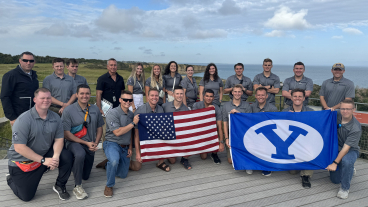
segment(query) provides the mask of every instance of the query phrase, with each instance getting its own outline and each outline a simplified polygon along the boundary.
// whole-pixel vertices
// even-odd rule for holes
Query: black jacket
[[[39,87],[39,81],[37,80],[37,76],[36,71],[32,71],[31,75],[26,74],[18,65],[15,69],[8,71],[10,72],[5,73],[2,79],[1,95],[0,96],[4,112],[6,117],[10,120],[15,120],[20,115],[34,106],[33,97],[34,99],[34,93]]]

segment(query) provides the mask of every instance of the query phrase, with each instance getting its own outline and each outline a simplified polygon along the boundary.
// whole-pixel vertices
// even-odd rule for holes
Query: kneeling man
[[[52,100],[51,93],[47,88],[38,88],[34,94],[34,98],[35,106],[22,114],[17,118],[12,128],[12,145],[8,151],[9,163],[9,175],[7,175],[7,183],[17,197],[24,201],[30,201],[34,196],[37,190],[40,181],[44,173],[48,168],[51,170],[58,168],[59,172],[56,182],[52,189],[59,195],[60,200],[67,200],[70,196],[66,189],[66,184],[70,175],[72,167],[72,154],[67,150],[63,150],[64,142],[64,133],[62,127],[62,123],[59,115],[49,109]]]
[[[355,105],[353,101],[348,99],[344,99],[340,104],[340,109],[337,114],[338,134],[338,139],[339,153],[336,159],[326,168],[330,173],[330,178],[333,183],[341,185],[337,197],[343,199],[348,198],[351,180],[354,173],[354,164],[359,155],[359,146],[358,146],[361,135],[362,134],[361,125],[357,119],[352,115],[355,110]]]
[[[62,119],[64,131],[64,136],[67,141],[66,144],[66,148],[74,155],[73,172],[75,183],[75,188],[72,190],[77,199],[84,199],[88,197],[88,195],[82,187],[82,180],[88,180],[90,175],[94,160],[94,155],[101,137],[102,135],[102,127],[104,123],[103,119],[98,107],[95,105],[91,105],[88,103],[90,99],[91,93],[89,86],[81,83],[77,88],[76,96],[78,101],[66,107],[62,115]]]
[[[293,103],[292,106],[289,107],[283,110],[283,112],[299,112],[310,111],[314,111],[314,110],[308,107],[303,105],[303,103],[305,99],[305,90],[296,88],[298,89],[291,90],[291,99]],[[313,174],[313,170],[302,170],[301,169],[300,174],[302,181],[302,186],[305,188],[311,188],[310,178],[311,178]],[[292,170],[288,172],[291,174],[296,174],[299,172],[296,170]]]
[[[115,184],[115,177],[126,178],[128,173],[130,164],[130,158],[132,155],[132,129],[138,124],[139,120],[139,113],[135,116],[129,109],[133,102],[133,94],[129,91],[122,91],[121,95],[119,99],[120,105],[109,112],[106,117],[106,134],[105,136],[106,140],[103,144],[104,151],[108,161],[106,165],[106,169],[107,181],[106,186],[104,192],[105,197],[112,197],[113,193],[113,187]]]

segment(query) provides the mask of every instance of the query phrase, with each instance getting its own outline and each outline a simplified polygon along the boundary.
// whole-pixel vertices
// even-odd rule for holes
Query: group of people
[[[106,184],[104,192],[105,197],[112,197],[116,177],[125,178],[130,170],[139,171],[142,166],[138,128],[139,116],[145,113],[160,113],[184,111],[214,107],[219,141],[219,153],[226,149],[228,162],[232,164],[229,139],[229,113],[244,113],[277,112],[275,104],[275,95],[280,91],[280,78],[272,72],[272,60],[267,58],[263,62],[263,72],[255,76],[253,80],[243,75],[244,65],[238,62],[234,67],[235,75],[229,77],[224,84],[219,77],[216,65],[211,63],[207,66],[203,77],[198,86],[193,76],[194,66],[186,66],[187,77],[183,78],[178,72],[178,64],[172,61],[167,65],[163,74],[159,65],[154,65],[149,78],[145,80],[143,64],[137,64],[128,79],[126,91],[123,77],[117,73],[117,62],[114,58],[107,61],[107,73],[98,78],[96,89],[96,105],[90,104],[91,90],[84,77],[77,75],[78,63],[75,59],[64,60],[60,58],[53,59],[52,66],[55,72],[43,79],[43,87],[39,88],[36,71],[32,70],[35,63],[34,55],[28,51],[20,55],[19,66],[3,75],[1,98],[5,114],[12,126],[12,145],[8,152],[9,164],[9,173],[6,178],[8,184],[16,196],[25,201],[31,200],[34,196],[41,178],[46,171],[58,168],[59,173],[53,189],[62,201],[71,197],[65,187],[72,171],[75,184],[73,192],[77,199],[86,199],[88,195],[82,186],[82,180],[88,180],[93,166],[95,153],[101,140],[106,159],[95,167],[106,168]],[[355,109],[353,100],[355,96],[353,82],[343,77],[345,66],[340,63],[335,63],[331,70],[333,77],[323,82],[320,94],[322,107],[326,110],[338,110],[337,118],[339,153],[335,160],[326,169],[330,171],[331,182],[342,184],[337,197],[347,199],[354,170],[354,164],[359,154],[359,141],[361,133],[360,123],[352,116]],[[285,102],[283,112],[300,112],[313,110],[307,106],[309,97],[313,90],[313,81],[304,76],[305,68],[303,62],[296,62],[293,69],[294,75],[283,82],[282,93]],[[310,170],[302,170],[300,174],[303,188],[311,188],[310,179],[314,172]],[[169,173],[170,165],[176,162],[176,157],[157,161],[157,168]],[[188,171],[192,168],[188,157],[180,157],[180,162]],[[215,164],[222,163],[215,151],[209,155]],[[101,102],[107,102],[113,107],[107,111],[103,109]],[[223,94],[229,94],[231,101],[221,103]],[[253,104],[246,101],[252,95],[254,90],[256,100]],[[263,176],[270,176],[272,172],[262,171]],[[205,160],[208,153],[204,153],[199,156]],[[68,70],[68,74],[64,74],[64,64]],[[252,175],[252,168],[245,172]],[[146,95],[146,104],[142,99]],[[289,171],[294,175],[298,171]]]

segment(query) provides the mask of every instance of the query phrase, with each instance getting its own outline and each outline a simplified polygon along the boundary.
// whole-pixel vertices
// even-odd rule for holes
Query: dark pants
[[[38,168],[30,172],[24,172],[18,167],[9,166],[9,171],[10,177],[8,180],[8,184],[9,186],[17,197],[24,201],[30,201],[34,196],[37,190],[40,181],[44,173],[47,169],[46,165],[42,165]],[[67,182],[71,172],[72,166],[72,154],[67,150],[63,149],[60,155],[59,160],[59,168],[58,166],[59,173],[56,181],[56,185],[61,186],[65,186]],[[52,157],[54,153],[52,147],[45,155],[45,157]]]
[[[94,152],[90,151],[87,146],[79,143],[73,142],[69,142],[67,146],[67,149],[73,154],[74,158],[74,162],[73,167],[72,169],[75,181],[75,185],[81,185],[82,183],[82,179],[84,180],[88,180],[90,175],[94,160]]]

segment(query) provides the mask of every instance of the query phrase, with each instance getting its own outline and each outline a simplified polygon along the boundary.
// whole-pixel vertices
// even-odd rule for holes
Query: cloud
[[[97,26],[108,31],[112,33],[121,33],[119,32],[127,33],[131,33],[136,30],[142,27],[141,18],[143,19],[144,17],[144,11],[140,10],[138,7],[134,7],[130,9],[118,9],[115,5],[111,5],[102,11],[102,13],[95,22]]]
[[[195,54],[198,56],[199,56],[202,54],[200,53]]]
[[[122,48],[120,47],[114,47],[113,51],[114,50],[122,50]]]
[[[165,54],[166,53],[162,52],[161,51],[160,56],[165,56]]]
[[[292,11],[289,7],[284,6],[277,10],[272,18],[268,19],[264,25],[266,27],[276,29],[295,29],[302,30],[308,28],[312,27],[311,26],[304,18],[308,13],[308,9],[302,9],[298,12],[296,13]]]
[[[344,37],[342,36],[333,36],[330,38],[335,39],[342,39]]]
[[[227,37],[227,32],[225,30],[221,29],[214,29],[212,30],[198,30],[192,33],[188,34],[188,37],[194,39],[202,39],[219,38],[223,38]]]
[[[143,53],[146,54],[152,54],[152,49],[145,49]]]
[[[349,34],[356,35],[362,35],[363,33],[363,32],[355,28],[344,28],[342,31]]]
[[[70,34],[71,32],[67,25],[64,23],[55,23],[50,26],[51,27],[46,27],[40,30],[35,32],[37,34],[52,36],[66,36]]]
[[[144,50],[146,48],[142,46],[137,49],[141,50]]]
[[[7,34],[8,32],[8,31],[4,29],[0,29],[0,34]]]
[[[195,28],[199,26],[199,21],[195,16],[191,15],[187,16],[185,16],[182,21],[183,26],[186,28]]]
[[[222,4],[222,5],[218,10],[218,12],[222,15],[235,15],[241,13],[241,9],[237,6],[236,2],[232,0],[225,0]]]
[[[264,36],[269,37],[283,37],[285,36],[285,32],[280,30],[274,30],[272,31],[267,33],[266,32]]]

